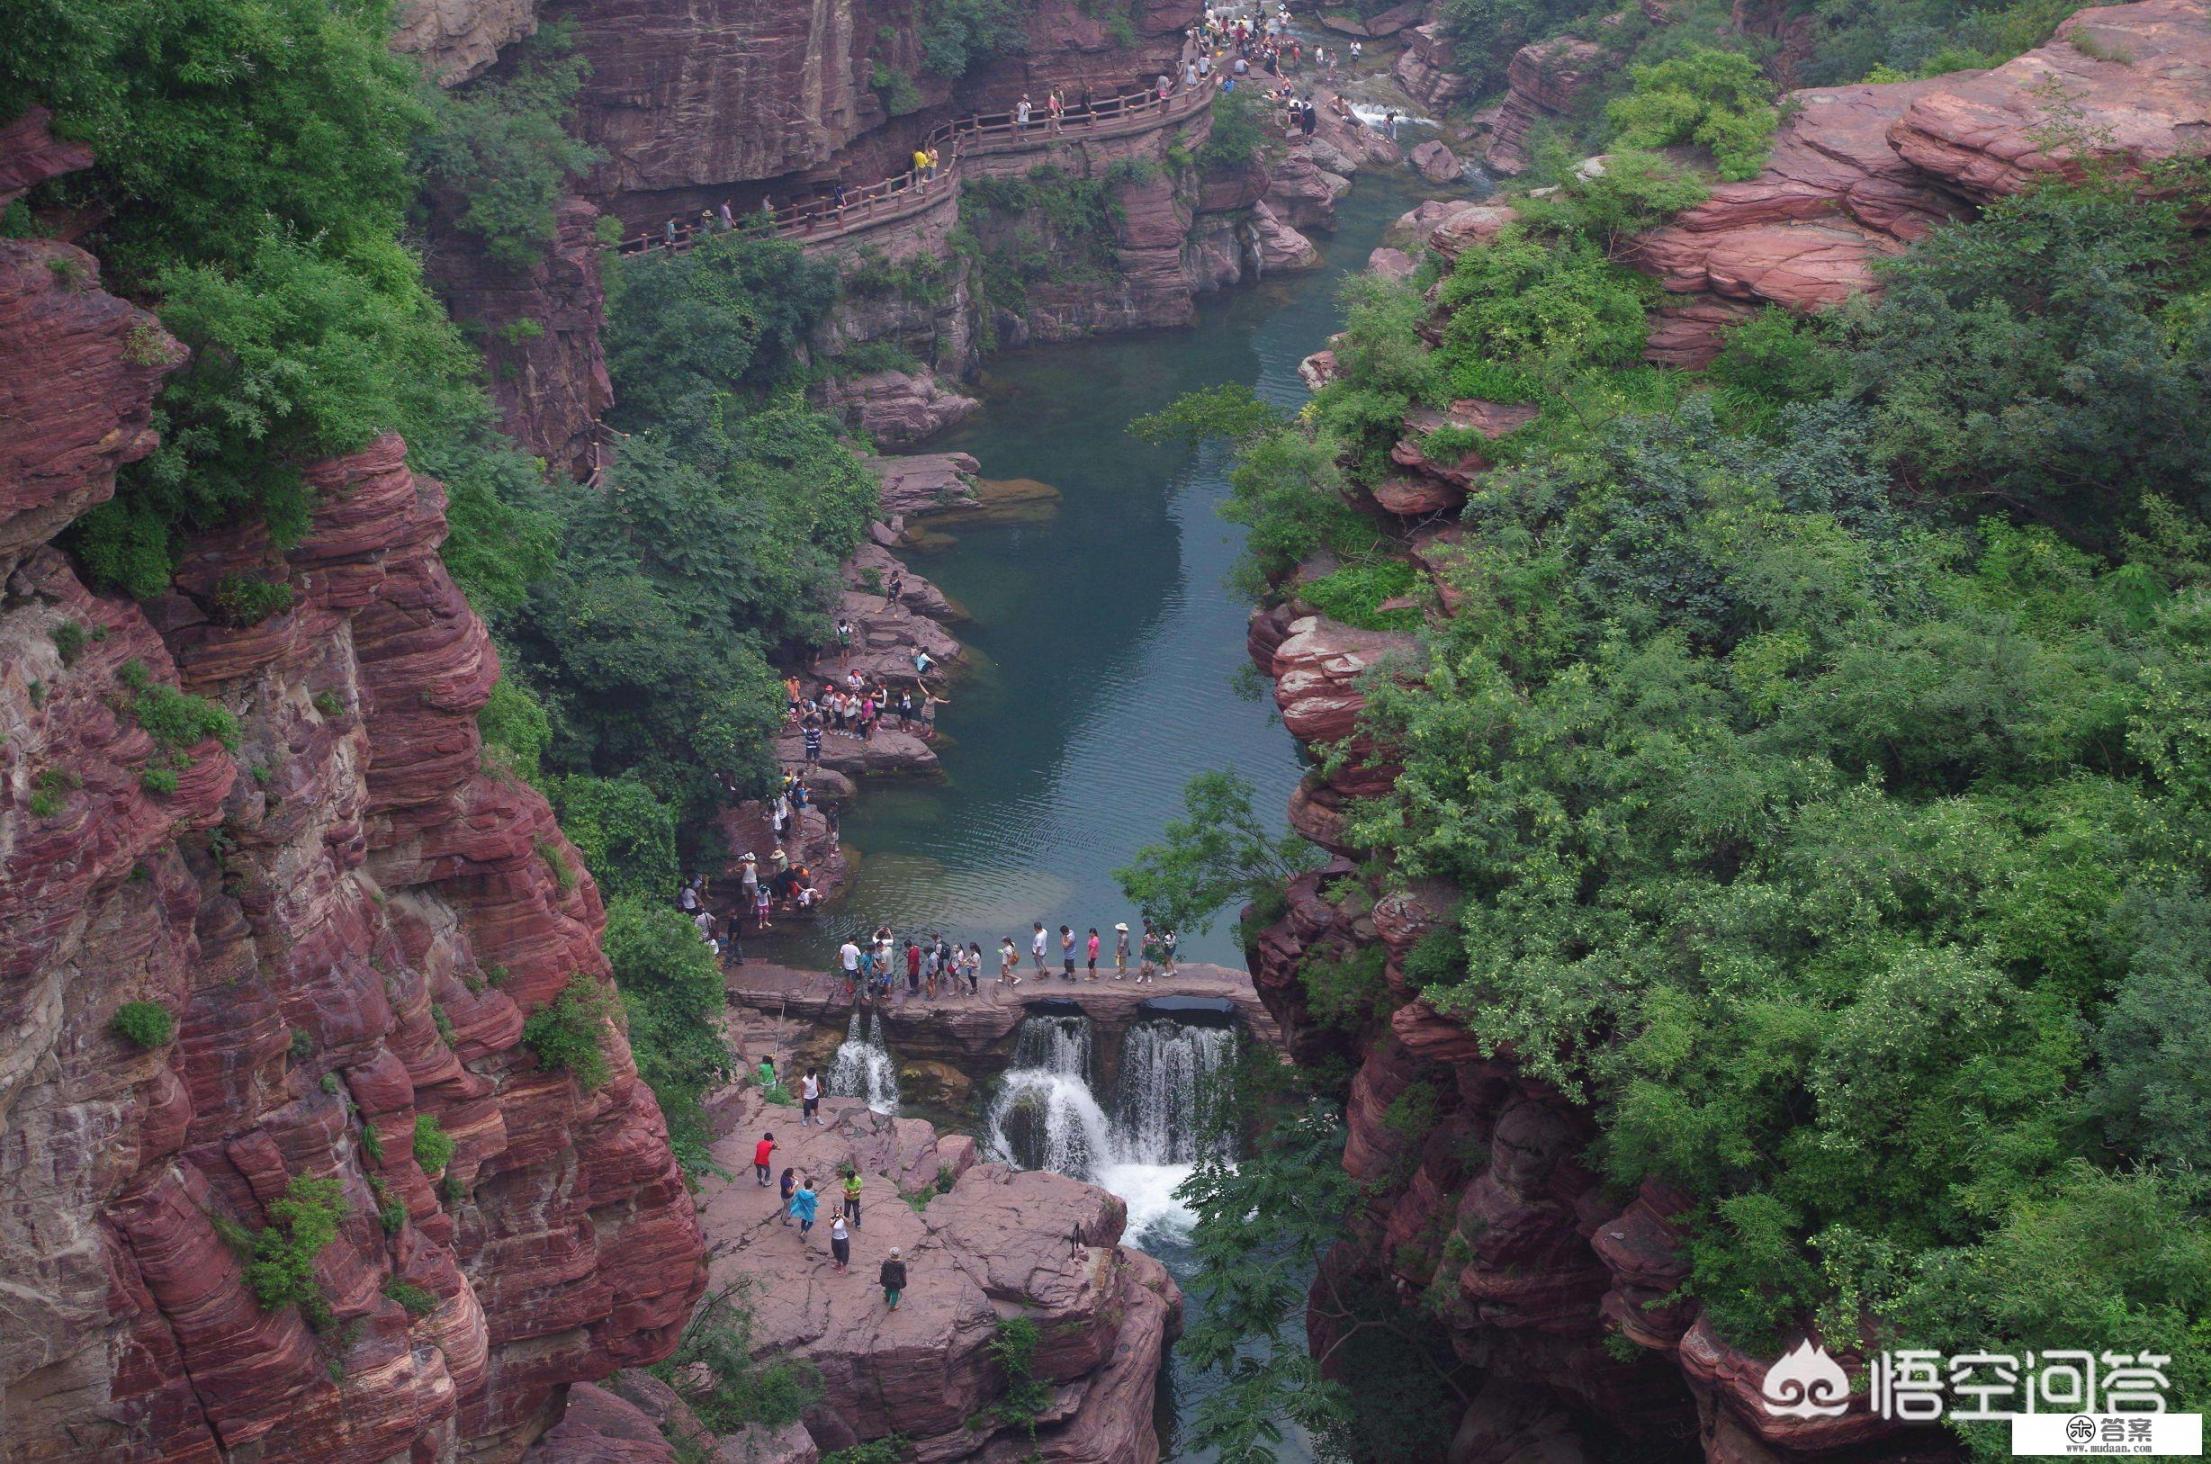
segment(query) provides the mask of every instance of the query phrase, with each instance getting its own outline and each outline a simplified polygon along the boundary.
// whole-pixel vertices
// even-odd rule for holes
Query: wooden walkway
[[[958,192],[963,157],[1046,150],[1059,145],[1145,134],[1190,118],[1209,105],[1219,83],[1216,75],[1195,86],[1171,90],[1164,98],[1151,88],[1092,104],[1083,115],[1069,115],[1057,129],[1039,109],[1024,127],[1012,113],[974,114],[943,125],[931,132],[921,147],[936,149],[945,159],[932,178],[912,169],[863,188],[847,191],[842,208],[827,193],[781,208],[770,215],[775,235],[810,244],[866,232],[917,214]],[[665,230],[624,239],[618,247],[622,254],[681,253],[710,232],[695,224],[678,224],[672,240]],[[738,216],[740,229],[759,229],[760,210]]]

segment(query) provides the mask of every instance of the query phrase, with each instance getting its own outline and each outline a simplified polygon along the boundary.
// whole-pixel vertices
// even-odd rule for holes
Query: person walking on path
[[[1075,954],[1076,940],[1070,926],[1062,925],[1059,932],[1059,939],[1063,968],[1063,980],[1071,982],[1075,979],[1076,958]]]
[[[1023,93],[1018,102],[1015,111],[1015,120],[1018,131],[1025,132],[1030,122],[1032,108],[1029,97]]]
[[[1042,921],[1034,922],[1031,943],[1031,953],[1036,974],[1041,977],[1044,972],[1047,943],[1046,927]]]
[[[820,1084],[814,1069],[809,1067],[801,1079],[800,1092],[802,1104],[802,1125],[823,1126],[822,1121],[819,1117]]]
[[[802,1176],[790,1202],[790,1214],[798,1220],[802,1246],[816,1218],[818,1207],[818,1196],[811,1186],[809,1177]]]
[[[979,944],[971,942],[964,959],[964,965],[969,994],[971,998],[979,995],[979,976],[983,961],[983,955]]]
[[[777,1148],[773,1133],[768,1131],[756,1145],[754,1161],[757,1181],[761,1187],[766,1187],[771,1181],[771,1168],[773,1151]]]
[[[1130,936],[1129,927],[1126,922],[1118,922],[1115,927],[1114,962],[1114,979],[1118,981],[1124,979],[1130,947]]]
[[[907,1267],[901,1258],[900,1248],[892,1247],[879,1270],[879,1283],[884,1291],[889,1310],[895,1311],[899,1307],[901,1295],[908,1285]]]
[[[796,1168],[787,1167],[781,1172],[779,1194],[780,1223],[787,1226],[790,1220],[790,1209],[792,1197],[796,1188]]]
[[[863,1187],[863,1177],[855,1165],[847,1168],[843,1179],[841,1216],[856,1230],[861,1227],[861,1199]]]
[[[846,992],[848,1001],[857,992],[860,980],[861,952],[855,936],[849,935],[838,950],[840,967],[846,986]]]
[[[841,1272],[849,1268],[850,1256],[850,1238],[845,1219],[841,1214],[832,1218],[829,1231],[833,1270]]]
[[[1163,974],[1170,979],[1175,975],[1177,936],[1173,928],[1167,928],[1161,938]]]
[[[907,989],[910,996],[919,995],[922,958],[920,945],[909,935],[905,950]]]
[[[1093,927],[1088,930],[1086,945],[1087,967],[1087,979],[1093,983],[1098,979],[1098,963],[1101,941],[1097,928]]]
[[[1018,987],[1020,979],[1017,973],[1018,963],[1018,953],[1011,936],[1002,937],[1000,952],[1001,968],[999,984]]]

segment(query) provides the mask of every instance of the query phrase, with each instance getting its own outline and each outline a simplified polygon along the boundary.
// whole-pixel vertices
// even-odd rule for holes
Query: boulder
[[[900,518],[968,504],[975,500],[974,477],[980,468],[975,458],[965,453],[926,453],[865,458],[861,462],[881,481],[880,511],[887,518]]]
[[[561,1421],[532,1445],[523,1458],[530,1464],[679,1464],[676,1448],[640,1408],[608,1390],[586,1382],[571,1387]]]
[[[1269,273],[1295,272],[1319,267],[1322,261],[1317,249],[1304,235],[1276,216],[1267,203],[1263,201],[1253,207],[1252,227],[1258,255],[1263,271]]]
[[[842,570],[845,587],[849,590],[880,597],[895,583],[899,585],[898,603],[920,616],[942,623],[963,618],[964,614],[930,581],[911,570],[886,548],[871,542],[861,545],[846,562]]]
[[[1459,180],[1465,165],[1442,141],[1432,139],[1414,146],[1410,156],[1411,165],[1430,183],[1439,185]]]
[[[1517,212],[1507,205],[1471,204],[1456,208],[1432,227],[1426,235],[1426,243],[1450,262],[1467,249],[1486,245],[1518,218]]]
[[[2143,0],[2136,4],[2084,9],[2062,22],[2050,42],[1991,70],[1940,77],[1917,93],[1889,131],[1889,141],[1902,159],[1975,201],[1986,202],[2053,175],[2078,177],[2091,161],[2115,168],[2121,177],[2140,180],[2160,161],[2204,157],[2211,149],[2211,15],[2198,0]],[[2064,97],[2064,137],[2052,136],[2052,94]]]
[[[1409,633],[1360,630],[1311,614],[1292,621],[1272,656],[1275,701],[1292,736],[1307,744],[1333,743],[1352,736],[1365,701],[1360,679],[1385,661],[1413,655],[1419,640]]]
[[[1539,415],[1540,408],[1531,404],[1503,404],[1470,399],[1452,402],[1446,411],[1417,407],[1403,419],[1407,435],[1392,446],[1391,461],[1405,472],[1405,476],[1392,478],[1370,490],[1377,502],[1390,512],[1403,516],[1421,516],[1462,505],[1474,479],[1489,470],[1490,462],[1473,448],[1443,459],[1432,458],[1424,444],[1428,435],[1444,429],[1470,430],[1491,441],[1518,429]]]
[[[38,184],[50,178],[91,166],[95,158],[87,142],[59,139],[51,133],[51,112],[42,106],[31,106],[13,119],[0,124],[0,208],[6,207]]]
[[[1366,267],[1368,272],[1388,280],[1401,280],[1409,278],[1417,269],[1415,261],[1401,250],[1384,246],[1371,250]]]
[[[925,368],[914,372],[887,370],[846,377],[832,377],[822,387],[822,407],[886,446],[909,446],[967,418],[982,407],[978,399],[944,388],[932,372]]]
[[[1322,350],[1309,355],[1300,362],[1298,369],[1300,378],[1310,392],[1317,393],[1330,381],[1337,377],[1339,370],[1334,353],[1328,350]]]
[[[1349,179],[1323,169],[1304,153],[1295,153],[1273,168],[1264,201],[1275,215],[1295,229],[1333,228],[1337,201],[1351,190]]]

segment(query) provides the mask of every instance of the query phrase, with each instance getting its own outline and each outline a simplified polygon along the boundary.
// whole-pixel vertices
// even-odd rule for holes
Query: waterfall
[[[1137,1023],[1127,1035],[1116,1107],[1110,1117],[1092,1088],[1092,1028],[1087,1016],[1031,1015],[1017,1029],[1013,1066],[1003,1075],[988,1118],[990,1146],[998,1158],[1028,1168],[1043,1168],[1095,1180],[1110,1170],[1189,1165],[1206,1152],[1204,1116],[1214,1083],[1234,1059],[1237,1035],[1230,1029],[1156,1018]]]
[[[1190,1163],[1228,1146],[1221,1140],[1209,1145],[1205,1133],[1211,1104],[1217,1100],[1216,1086],[1235,1058],[1237,1034],[1227,1027],[1190,1025],[1168,1018],[1153,1018],[1132,1026],[1125,1040],[1114,1124],[1124,1162],[1159,1165]]]
[[[899,1096],[895,1064],[883,1040],[875,1013],[856,1010],[851,1018],[845,1039],[837,1050],[830,1068],[828,1090],[832,1095],[863,1097],[873,1111],[895,1114]]]

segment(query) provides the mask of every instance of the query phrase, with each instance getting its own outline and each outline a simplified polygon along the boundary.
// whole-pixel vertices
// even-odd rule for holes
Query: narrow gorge
[[[1210,6],[1194,0],[49,0],[0,13],[0,1461],[526,1461],[530,1464],[1258,1464],[1920,1464],[2010,1457],[2014,1412],[2186,1424],[2211,1398],[2211,809],[2211,5],[1973,0],[1513,0]]]

